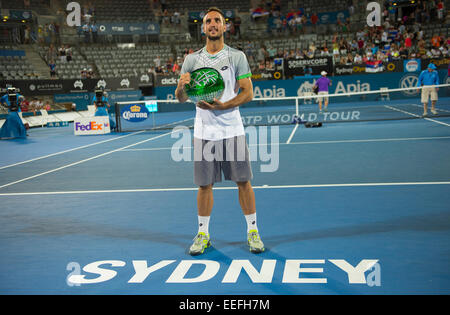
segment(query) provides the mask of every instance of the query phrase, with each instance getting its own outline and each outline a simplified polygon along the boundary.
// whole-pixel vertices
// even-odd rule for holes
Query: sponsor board
[[[145,104],[130,104],[123,107],[122,106],[121,113],[121,117],[125,120],[131,122],[141,122],[149,118],[149,112]]]
[[[417,72],[421,70],[421,60],[419,59],[410,59],[408,60],[404,60],[404,72]]]
[[[79,117],[74,120],[74,135],[97,135],[110,133],[109,116],[97,116],[93,117]]]

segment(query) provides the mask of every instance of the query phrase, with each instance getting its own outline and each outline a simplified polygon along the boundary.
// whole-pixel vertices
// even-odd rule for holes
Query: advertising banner
[[[428,66],[430,62],[431,63],[435,64],[438,69],[448,69],[449,64],[450,62],[450,58],[432,58],[430,59],[422,59],[421,68],[423,70],[427,69]]]
[[[417,72],[421,71],[421,59],[407,59],[409,60],[404,60],[404,72]]]
[[[329,90],[330,94],[339,93],[363,92],[366,91],[378,90],[381,88],[395,89],[400,88],[411,88],[417,86],[419,73],[389,72],[391,73],[381,73],[375,74],[332,76],[328,77],[332,80],[332,85]],[[299,78],[295,80],[275,80],[253,81],[254,99],[259,98],[271,98],[293,96],[301,96],[305,92],[310,92],[315,81],[315,78]],[[156,87],[155,92],[158,99],[175,99],[175,90],[176,86],[167,86],[165,87]],[[447,83],[447,70],[438,70],[440,83]],[[413,89],[401,94],[402,96],[409,97],[420,97],[420,93]],[[446,89],[439,89],[439,93],[448,93],[450,88]]]
[[[378,64],[377,68],[371,67],[373,68],[368,70],[367,64],[360,64],[344,65],[336,64],[334,67],[334,75],[343,75],[360,74],[378,72],[403,72],[404,64],[403,66],[403,61],[399,60],[394,60],[396,61],[385,62],[381,68]],[[372,71],[375,70],[377,71]]]
[[[110,129],[109,118],[108,116],[97,116],[95,117],[81,117],[75,118],[74,123],[74,135],[97,135],[110,133]]]
[[[252,80],[278,80],[282,79],[282,73],[281,71],[269,70],[263,70],[265,71],[257,72],[252,74]]]
[[[288,59],[284,60],[284,66],[285,76],[289,78],[289,77],[308,74],[313,75],[320,75],[321,71],[326,71],[327,73],[331,73],[333,69],[333,62],[332,57],[320,57],[316,58],[296,59]]]
[[[139,89],[139,86],[144,85],[153,85],[153,81],[152,76],[146,75],[139,77],[124,77],[101,79],[79,79],[57,80],[3,80],[0,84],[0,88],[6,88],[7,83],[19,89],[22,95],[29,96],[75,93],[84,93],[93,92],[98,87],[102,87],[108,91],[130,91]]]
[[[139,23],[140,22],[131,23],[119,22],[109,23],[97,22],[98,28],[98,34],[101,35],[156,35],[160,33],[160,28],[158,23],[147,22],[143,22]]]

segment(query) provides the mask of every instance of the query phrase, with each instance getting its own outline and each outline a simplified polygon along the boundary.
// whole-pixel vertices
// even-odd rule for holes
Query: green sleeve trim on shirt
[[[238,77],[237,76],[237,80],[241,80],[241,79],[250,77],[253,75],[250,73],[242,75]]]

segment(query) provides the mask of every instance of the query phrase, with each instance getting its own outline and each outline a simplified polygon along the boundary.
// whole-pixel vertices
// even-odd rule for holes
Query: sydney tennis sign
[[[221,268],[228,268],[220,282],[224,284],[230,284],[237,283],[239,278],[245,277],[244,272],[253,284],[280,282],[284,284],[328,284],[327,273],[339,270],[344,274],[349,284],[365,284],[369,286],[381,286],[381,269],[378,259],[362,259],[355,266],[343,259],[288,259],[284,261],[279,261],[271,259],[263,259],[259,269],[249,260],[240,260],[234,259],[229,263],[225,264],[212,260],[182,260],[178,262],[174,260],[162,260],[158,262],[149,264],[148,260],[132,260],[132,264],[134,273],[129,275],[128,284],[137,284],[152,280],[152,275],[159,279],[158,271],[176,266],[164,283],[190,284],[210,281],[217,277]],[[82,268],[77,262],[68,263],[66,270],[70,271],[66,279],[67,285],[72,286],[89,285],[102,283],[113,280],[127,263],[121,260],[102,260],[89,263]],[[283,272],[277,275],[275,270]],[[275,268],[281,263],[282,268]],[[191,272],[194,268],[198,272]],[[199,268],[203,269],[198,273]]]

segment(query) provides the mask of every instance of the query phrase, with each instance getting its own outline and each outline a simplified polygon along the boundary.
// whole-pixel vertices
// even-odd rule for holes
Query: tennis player
[[[329,99],[327,96],[323,96],[329,94],[329,87],[332,83],[330,79],[328,78],[327,77],[327,72],[322,70],[321,74],[321,78],[320,78],[315,82],[315,86],[319,87],[318,88],[318,98],[319,112],[322,113],[322,102],[324,102],[324,111],[327,111],[327,108],[329,103]]]
[[[209,230],[209,223],[213,205],[213,184],[222,181],[222,171],[225,179],[236,182],[238,187],[240,204],[247,223],[247,242],[252,253],[259,253],[265,250],[264,245],[260,238],[257,226],[256,217],[255,195],[251,184],[252,174],[244,128],[238,107],[252,100],[253,96],[253,88],[251,80],[251,71],[245,54],[224,44],[224,34],[227,30],[224,15],[220,9],[212,7],[206,13],[203,19],[203,30],[206,35],[206,46],[200,50],[186,56],[185,60],[182,66],[180,79],[175,93],[179,102],[186,102],[188,98],[184,86],[190,82],[190,73],[200,68],[208,67],[216,69],[222,75],[225,85],[224,93],[220,99],[215,99],[212,104],[201,101],[196,104],[196,114],[194,126],[194,152],[201,152],[201,158],[194,161],[194,183],[199,187],[197,197],[198,219],[198,232],[188,252],[192,255],[198,255],[203,253],[205,249],[211,245]],[[215,159],[206,159],[203,153],[205,148],[212,148],[216,150],[223,150],[221,157],[227,156],[225,160]]]
[[[423,104],[424,111],[423,116],[424,118],[428,115],[427,111],[429,98],[431,100],[431,113],[435,115],[438,113],[435,109],[435,105],[438,99],[438,88],[432,85],[439,85],[439,78],[438,73],[436,70],[436,66],[432,63],[430,63],[427,68],[427,70],[423,70],[420,75],[418,81],[418,87],[423,86],[421,94],[421,101]]]
[[[10,139],[15,138],[26,138],[27,134],[26,128],[19,114],[21,111],[20,102],[23,96],[16,92],[16,89],[12,87],[7,87],[7,93],[1,97],[0,102],[2,105],[8,108],[8,114],[5,121],[0,130],[0,138]]]

